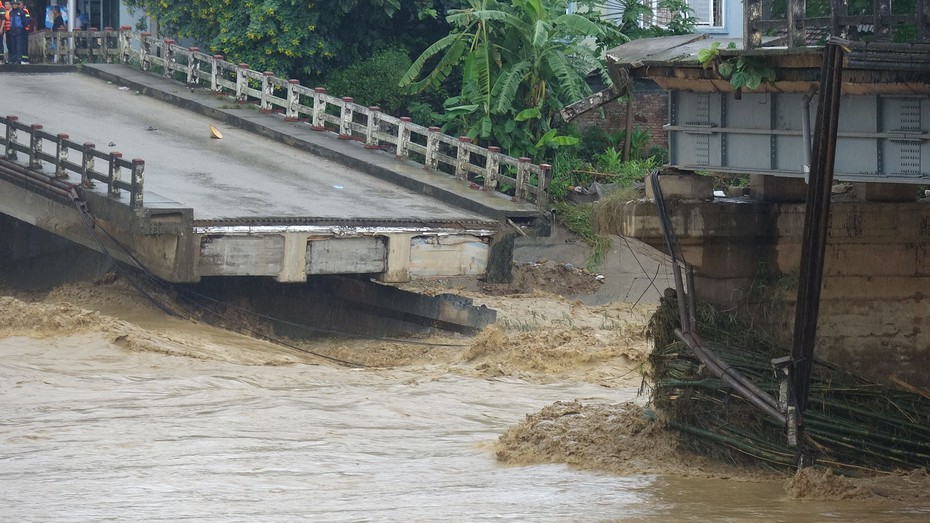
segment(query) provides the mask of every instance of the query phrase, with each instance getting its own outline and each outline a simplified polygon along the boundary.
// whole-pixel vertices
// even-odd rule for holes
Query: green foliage
[[[568,14],[569,0],[511,0],[507,2],[492,0],[468,0],[468,8],[450,11],[447,21],[453,26],[451,32],[427,48],[414,62],[402,78],[401,85],[409,85],[420,90],[439,85],[451,75],[461,78],[461,94],[446,101],[443,125],[444,131],[467,135],[480,143],[497,144],[510,155],[539,157],[572,141],[567,134],[551,133],[553,116],[566,104],[578,100],[591,92],[585,80],[591,71],[599,72],[606,78],[606,68],[600,57],[602,48],[626,40],[613,25],[605,21],[592,9],[594,1],[575,2],[576,11]]]
[[[733,87],[738,90],[743,89],[753,90],[758,88],[763,82],[774,83],[775,79],[775,70],[769,66],[766,58],[758,56],[735,56],[724,59],[720,56],[719,42],[713,42],[709,48],[703,49],[698,52],[698,59],[704,69],[713,67],[721,77],[728,79]]]
[[[669,20],[663,27],[656,24],[655,14],[652,8],[643,0],[622,0],[623,13],[620,24],[620,31],[632,39],[687,34],[694,33],[698,21],[686,0],[661,0],[656,4],[660,10],[669,14]]]
[[[351,96],[357,104],[371,106],[379,106],[385,113],[397,116],[409,113],[408,107],[415,99],[412,93],[397,86],[400,77],[412,62],[405,50],[397,48],[388,48],[377,52],[370,57],[336,70],[330,74],[324,84],[330,93],[336,96]]]
[[[281,76],[316,82],[331,70],[372,54],[373,50],[394,46],[418,52],[437,35],[447,31],[449,26],[438,16],[437,5],[457,7],[463,4],[459,1],[437,2],[430,0],[321,0],[311,3],[292,0],[191,0],[187,2],[169,2],[165,0],[126,0],[127,7],[140,9],[157,21],[164,36],[193,39],[209,52],[225,55],[229,61],[248,63],[251,69],[272,71]],[[396,31],[399,25],[405,27],[405,31]]]

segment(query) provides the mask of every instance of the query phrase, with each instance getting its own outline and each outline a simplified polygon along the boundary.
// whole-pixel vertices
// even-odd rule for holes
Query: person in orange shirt
[[[2,47],[5,41],[5,51],[0,59],[7,61],[9,61],[9,53],[12,49],[11,35],[9,31],[9,21],[6,16],[7,13],[12,10],[11,1],[7,0],[3,2],[0,21],[0,36],[2,36],[2,41],[0,41],[0,47]]]

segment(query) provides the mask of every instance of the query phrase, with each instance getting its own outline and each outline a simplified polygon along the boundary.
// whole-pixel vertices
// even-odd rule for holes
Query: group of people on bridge
[[[21,0],[4,0],[0,8],[0,51],[5,51],[0,54],[0,61],[15,64],[23,64],[28,63],[28,33],[37,31],[41,27],[37,18],[33,16],[28,7],[23,4]],[[66,16],[63,12],[61,7],[54,5],[49,7],[48,22],[44,26],[53,31],[67,31]],[[80,10],[76,11],[75,30],[86,30],[88,21],[86,15],[82,15]]]

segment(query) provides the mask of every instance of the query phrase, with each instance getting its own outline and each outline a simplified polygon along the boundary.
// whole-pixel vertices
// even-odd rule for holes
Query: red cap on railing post
[[[246,63],[239,63],[238,66],[238,68],[243,69],[248,69],[249,65]]]
[[[212,56],[214,60],[220,60],[220,61],[224,59],[224,55],[218,54],[216,54]]]
[[[405,117],[399,117],[400,121],[407,123],[412,122],[412,118],[407,116],[403,116]]]
[[[107,27],[104,27],[104,31],[111,32],[113,31],[113,28],[109,26],[105,26]]]
[[[298,85],[300,84],[300,80],[296,79],[290,79],[289,78],[288,83],[294,85]]]
[[[56,136],[61,140],[65,140],[69,139],[69,134],[65,133],[60,133]]]
[[[431,132],[438,132],[442,129],[440,127],[436,126],[431,126],[427,129]]]
[[[488,146],[487,148],[489,152],[494,153],[499,153],[501,149],[497,146]]]
[[[326,88],[322,87],[317,87],[313,90],[317,93],[325,94],[327,92]]]
[[[176,40],[170,39],[167,39],[163,40],[163,43],[169,45],[173,45],[177,43]]]
[[[274,76],[274,73],[269,71],[265,71],[264,73],[263,71],[263,76],[268,77]]]
[[[348,103],[352,103],[354,99],[351,97],[341,97],[342,101]]]
[[[467,143],[471,143],[473,139],[467,136],[460,136],[459,139],[462,142]]]
[[[382,109],[378,106],[369,106],[368,109],[372,112],[380,112],[381,110]]]
[[[12,115],[8,115],[6,118],[11,121],[17,121],[19,120],[18,116]]]
[[[140,35],[140,37],[145,38],[151,37],[153,33],[149,32],[141,32]]]
[[[201,50],[201,48],[199,47],[191,47],[188,49],[192,52],[200,52]]]
[[[41,124],[33,124],[32,123],[31,128],[35,130],[39,130],[43,129],[43,125]]]

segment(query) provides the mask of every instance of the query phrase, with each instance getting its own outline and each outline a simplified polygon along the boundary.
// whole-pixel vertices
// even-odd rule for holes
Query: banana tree
[[[570,2],[566,0],[511,0],[507,2],[492,0],[469,0],[469,8],[451,11],[446,20],[454,27],[449,34],[429,47],[417,58],[401,80],[401,86],[411,85],[421,90],[438,85],[451,75],[461,75],[462,93],[458,98],[464,103],[447,107],[466,134],[480,141],[501,145],[512,154],[528,154],[542,149],[536,145],[545,138],[552,144],[550,132],[554,115],[566,104],[577,100],[592,92],[585,81],[590,73],[599,74],[604,81],[609,82],[605,66],[600,57],[604,46],[613,45],[627,39],[609,22],[603,21],[593,7],[600,2]],[[517,119],[518,115],[527,110],[539,110],[539,117]],[[575,4],[575,12],[568,13],[570,4]]]

